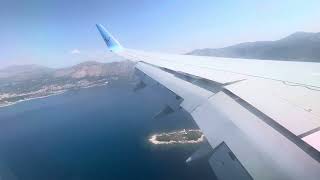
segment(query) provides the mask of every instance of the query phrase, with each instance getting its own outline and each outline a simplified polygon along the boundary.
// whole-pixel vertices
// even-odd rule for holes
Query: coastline
[[[56,92],[48,95],[35,97],[31,98],[22,99],[14,102],[10,102],[10,103],[4,105],[0,105],[0,108],[5,107],[11,106],[25,101],[29,101],[37,99],[40,99],[48,97],[62,94],[68,91],[69,90],[61,90],[63,91]]]
[[[61,90],[54,92],[51,93],[43,96],[31,97],[32,98],[21,99],[17,101],[13,102],[9,102],[6,104],[0,104],[0,108],[2,108],[12,106],[22,102],[29,101],[33,100],[38,99],[46,98],[52,96],[64,94],[64,93],[74,89],[64,89],[66,90]],[[95,87],[99,87],[108,85],[109,82],[104,82],[103,84],[99,84],[86,86],[82,87],[77,87],[80,89],[85,89]]]

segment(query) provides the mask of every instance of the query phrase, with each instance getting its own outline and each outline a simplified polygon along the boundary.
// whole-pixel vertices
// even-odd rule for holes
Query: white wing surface
[[[129,60],[137,62],[136,69],[164,86],[183,99],[180,106],[191,115],[207,139],[212,149],[208,160],[217,177],[223,179],[319,179],[320,175],[320,69],[320,63],[304,62],[296,62],[265,60],[241,59],[166,54],[145,52],[123,48],[101,25],[97,25],[102,36],[111,51]],[[187,161],[193,160],[192,155]]]

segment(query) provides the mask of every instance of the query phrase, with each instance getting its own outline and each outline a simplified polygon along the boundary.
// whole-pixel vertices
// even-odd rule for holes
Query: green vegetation
[[[161,142],[168,142],[172,141],[179,142],[192,141],[196,141],[200,139],[202,135],[202,132],[198,130],[183,130],[185,131],[181,131],[169,133],[165,133],[157,135],[155,140]]]

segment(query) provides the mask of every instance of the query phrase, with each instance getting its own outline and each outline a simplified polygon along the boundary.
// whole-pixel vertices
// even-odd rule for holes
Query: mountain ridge
[[[29,80],[45,76],[56,78],[62,77],[66,78],[67,77],[77,79],[88,77],[95,77],[111,75],[120,75],[127,76],[127,73],[132,73],[133,69],[133,62],[127,61],[119,61],[115,62],[105,63],[94,61],[86,61],[69,67],[59,68],[49,68],[49,67],[32,64],[18,65],[10,66],[0,69],[0,82],[5,80],[9,80],[14,82],[19,81]]]
[[[211,48],[197,49],[187,53],[188,55],[209,56],[236,58],[256,59],[271,60],[299,61],[320,62],[320,32],[315,33],[309,32],[297,32],[278,40],[272,41],[264,41],[246,42],[233,45],[221,48]]]
[[[111,82],[118,80],[131,80],[134,69],[134,63],[130,61],[124,61],[107,63],[103,63],[92,61],[88,62],[84,62],[70,67],[54,69],[36,65],[25,65],[13,66],[2,69],[0,69],[0,107],[14,104],[22,101],[54,95],[63,93],[70,90],[98,86],[103,86]]]

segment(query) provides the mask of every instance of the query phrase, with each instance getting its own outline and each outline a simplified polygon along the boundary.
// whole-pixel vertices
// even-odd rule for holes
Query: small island
[[[199,143],[203,141],[204,140],[204,136],[200,130],[196,129],[190,129],[188,130],[184,129],[184,130],[167,133],[155,134],[150,137],[149,141],[153,144],[184,144]]]

